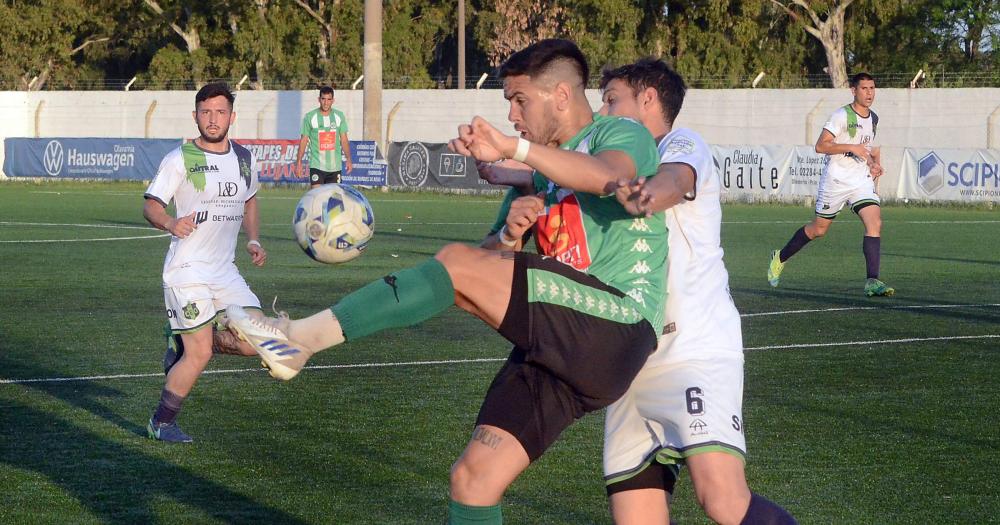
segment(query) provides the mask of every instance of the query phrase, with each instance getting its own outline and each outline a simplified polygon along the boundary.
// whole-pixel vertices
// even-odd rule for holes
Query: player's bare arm
[[[627,183],[620,181],[619,186],[615,193],[617,199],[631,215],[643,215],[648,216],[667,209],[683,201],[686,195],[694,192],[696,177],[695,171],[686,163],[664,163],[659,166],[656,176],[650,179],[642,178],[635,179]]]
[[[859,158],[863,159],[867,162],[871,162],[871,153],[865,144],[836,144],[834,135],[828,130],[824,129],[816,143],[815,150],[818,153],[830,155],[851,153]]]
[[[192,213],[187,216],[179,218],[174,218],[167,213],[165,207],[158,200],[147,198],[144,203],[143,214],[144,218],[153,226],[161,230],[166,231],[181,239],[185,238],[192,233],[197,227],[195,220],[195,213]]]
[[[296,173],[298,177],[302,177],[302,160],[303,156],[309,145],[309,137],[306,135],[301,135],[299,147],[296,153]]]
[[[870,173],[872,178],[876,179],[885,173],[881,161],[881,147],[873,147],[871,151],[872,160],[869,164]]]
[[[528,165],[509,159],[496,162],[486,162],[476,161],[476,167],[479,174],[480,178],[491,184],[498,185],[503,185],[515,187],[521,194],[529,194],[533,192],[532,169]]]
[[[619,180],[632,180],[636,174],[635,164],[629,155],[621,151],[610,150],[601,152],[593,156],[534,143],[530,143],[527,154],[522,161],[545,175],[548,179],[567,189],[600,195],[613,194]],[[470,156],[480,161],[491,162],[507,158],[515,158],[519,145],[520,137],[505,135],[482,117],[475,117],[471,124],[459,126],[459,136],[448,143],[450,150]]]
[[[351,156],[349,140],[346,132],[343,133],[340,133],[340,137],[342,149],[344,155],[345,163],[345,173],[353,171],[353,165]]]
[[[252,263],[256,266],[263,266],[266,262],[267,254],[259,241],[259,211],[256,196],[254,196],[245,202],[244,212],[243,227],[248,239],[246,249],[251,258]]]

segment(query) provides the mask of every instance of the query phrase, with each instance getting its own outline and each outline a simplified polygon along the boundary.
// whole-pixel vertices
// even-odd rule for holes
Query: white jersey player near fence
[[[796,523],[786,510],[767,499],[749,491],[744,474],[745,446],[742,417],[743,351],[740,316],[731,298],[721,242],[721,181],[708,146],[698,134],[686,128],[671,129],[687,90],[680,76],[660,60],[644,59],[634,64],[603,72],[601,86],[604,91],[602,113],[638,118],[659,141],[660,167],[655,177],[621,186],[617,196],[631,213],[651,213],[665,208],[668,231],[668,292],[664,328],[657,350],[650,356],[624,396],[607,408],[605,426],[604,473],[616,525],[669,522],[667,492],[671,492],[681,465],[688,465],[698,501],[710,519],[719,523],[763,523],[784,525]]]
[[[880,280],[881,226],[880,198],[877,192],[877,179],[883,172],[880,149],[875,142],[879,117],[871,108],[875,98],[876,87],[874,79],[866,73],[859,73],[851,77],[850,88],[854,99],[852,103],[837,109],[826,122],[815,147],[816,152],[828,155],[828,162],[820,178],[813,221],[797,230],[782,249],[772,251],[768,270],[768,280],[771,286],[777,287],[787,261],[808,243],[825,235],[844,205],[848,205],[862,220],[865,230],[862,247],[866,263],[867,276],[863,290],[866,296],[892,296],[896,291]]]

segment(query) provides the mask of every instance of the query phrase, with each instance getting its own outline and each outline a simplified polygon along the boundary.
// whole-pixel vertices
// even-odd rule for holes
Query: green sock
[[[393,273],[380,280],[372,282],[346,296],[331,308],[341,326],[346,340],[354,340],[384,329],[412,326],[436,315],[455,303],[453,284],[445,268],[437,259],[432,258],[418,266]]]
[[[503,520],[502,516],[502,512],[500,504],[489,506],[473,506],[467,505],[451,500],[449,503],[449,514],[448,525],[502,525]]]

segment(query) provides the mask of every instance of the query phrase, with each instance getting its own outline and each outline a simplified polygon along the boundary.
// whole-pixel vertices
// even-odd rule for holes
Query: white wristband
[[[248,247],[252,245],[256,245],[258,247],[262,247],[260,242],[257,240],[251,240],[247,242],[247,247]]]
[[[499,240],[504,246],[513,247],[517,245],[519,239],[509,240],[507,239],[507,235],[508,231],[506,224],[505,224],[498,233]]]
[[[519,162],[524,162],[526,158],[529,151],[530,146],[530,142],[522,137],[519,137],[517,147],[512,159]]]

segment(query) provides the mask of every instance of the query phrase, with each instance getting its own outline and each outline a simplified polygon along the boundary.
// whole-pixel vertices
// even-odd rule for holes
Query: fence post
[[[34,119],[34,137],[39,139],[40,135],[40,124],[41,114],[43,107],[45,103],[44,99],[38,102],[35,112]]]
[[[144,133],[144,138],[150,138],[150,132],[152,116],[157,104],[156,100],[153,100],[150,105],[146,112],[145,116]]]
[[[1000,147],[998,145],[997,134],[995,131],[998,117],[1000,117],[1000,106],[997,106],[987,119],[987,149],[994,149]]]
[[[813,131],[815,127],[814,121],[816,116],[826,98],[821,98],[813,108],[807,115],[805,122],[805,133],[806,145],[814,144],[816,140],[813,136]]]

